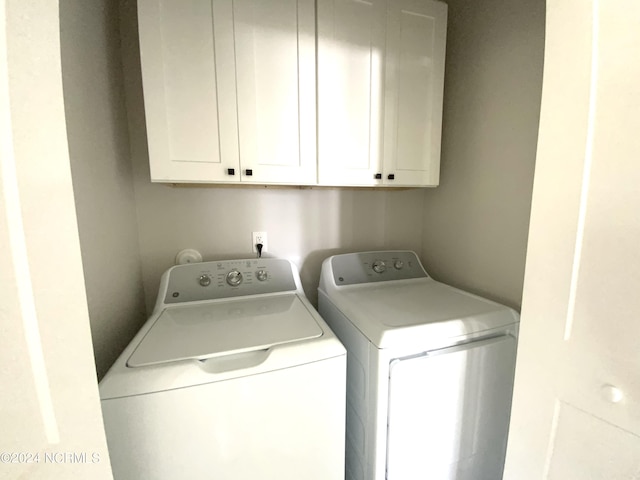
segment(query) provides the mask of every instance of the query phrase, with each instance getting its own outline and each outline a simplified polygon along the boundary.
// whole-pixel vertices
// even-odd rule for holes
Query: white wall
[[[101,378],[135,333],[145,318],[135,201],[124,98],[117,3],[105,0],[87,2],[83,0],[64,0],[60,5],[62,66],[66,120],[78,225],[97,372]]]
[[[102,421],[95,374],[84,285],[65,126],[60,57],[58,1],[11,0],[0,4],[0,247],[0,318],[2,345],[0,349],[0,425],[1,479],[53,480],[77,478],[112,479]],[[86,462],[71,462],[64,452],[80,455],[86,451]],[[64,454],[54,456],[60,463],[47,461],[46,454]],[[11,457],[11,453],[33,455]]]
[[[547,32],[540,129],[514,395],[504,479],[513,480],[640,479],[640,363],[638,353],[640,295],[640,187],[640,33],[640,4],[635,0],[616,1],[549,0],[547,15]]]
[[[521,303],[524,268],[540,106],[543,58],[545,1],[541,0],[506,2],[499,0],[448,0],[449,14],[445,79],[442,157],[440,187],[425,192],[422,256],[428,270],[438,279],[519,308]]]
[[[387,192],[367,190],[252,188],[174,187],[150,183],[141,81],[135,2],[124,1],[121,10],[125,76],[141,255],[147,310],[151,309],[155,300],[160,276],[164,270],[173,265],[175,254],[183,248],[197,248],[205,259],[251,257],[251,231],[268,231],[270,254],[291,259],[298,264],[306,294],[315,304],[321,261],[336,252],[389,248],[409,248],[417,251],[421,248],[423,190],[412,190]]]

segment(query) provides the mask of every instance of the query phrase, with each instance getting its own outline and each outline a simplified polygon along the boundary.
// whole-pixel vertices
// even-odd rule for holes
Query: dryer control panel
[[[261,258],[257,259],[229,260],[186,264],[173,267],[167,273],[168,277],[167,288],[164,294],[164,303],[169,304],[236,297],[250,295],[273,293],[296,290],[296,284],[291,264],[288,260],[272,258]]]
[[[406,279],[424,278],[428,277],[414,251],[378,251],[337,255],[331,258],[331,267],[334,283],[338,286]]]

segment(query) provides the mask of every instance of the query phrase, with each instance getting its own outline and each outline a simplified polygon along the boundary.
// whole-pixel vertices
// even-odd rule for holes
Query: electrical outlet
[[[257,253],[256,244],[263,244],[262,251],[263,253],[268,251],[267,232],[252,232],[252,252]]]

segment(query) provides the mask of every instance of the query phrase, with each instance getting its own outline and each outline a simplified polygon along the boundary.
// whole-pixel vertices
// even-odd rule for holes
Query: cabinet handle
[[[228,175],[233,175],[231,176],[235,175],[235,169],[233,168],[228,168],[227,171]]]
[[[382,179],[382,174],[380,173],[376,173],[374,176],[374,178],[378,180],[381,179]]]
[[[252,176],[253,172],[252,173],[252,169],[246,169],[245,171],[245,175],[248,176]]]
[[[387,180],[393,180],[395,179],[395,175],[393,174],[389,174],[387,178],[389,179]]]

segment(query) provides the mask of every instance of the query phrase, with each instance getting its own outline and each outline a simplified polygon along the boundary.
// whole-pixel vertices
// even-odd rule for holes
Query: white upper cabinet
[[[187,0],[182,1],[138,0],[138,10],[141,59],[151,179],[160,182],[202,182],[214,180],[238,180],[239,159],[235,81],[235,62],[233,52],[233,31],[231,1]],[[228,175],[232,170],[235,175]]]
[[[439,173],[447,7],[444,3],[427,0],[318,0],[318,127],[319,183],[329,185],[435,186],[439,184]]]
[[[439,182],[446,33],[447,7],[444,3],[425,0],[391,0],[388,5],[386,63],[384,157],[385,180],[390,175],[396,176],[390,184],[437,186]]]
[[[382,175],[382,120],[384,97],[383,87],[386,16],[386,0],[361,1],[357,0],[318,0],[318,129],[319,183],[331,185],[377,185],[376,174]]]
[[[315,37],[314,0],[140,0],[138,6],[141,60],[151,173],[151,180],[161,182],[235,182],[316,184]]]
[[[392,186],[436,186],[439,179],[442,102],[447,6],[434,0],[316,0],[232,0],[138,0],[140,47],[151,178],[155,182],[239,183],[309,185]]]
[[[238,117],[242,180],[263,183],[316,184],[315,17],[314,0],[234,0],[233,5],[235,29]]]

